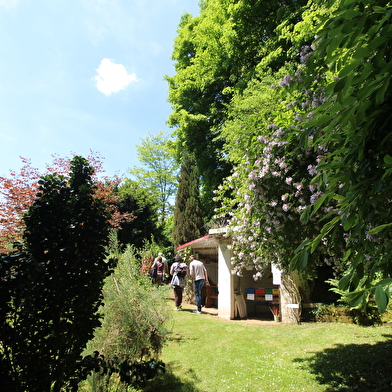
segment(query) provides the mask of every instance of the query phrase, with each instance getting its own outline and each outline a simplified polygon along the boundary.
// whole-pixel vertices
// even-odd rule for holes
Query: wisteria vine
[[[325,102],[322,87],[302,89],[293,94],[286,93],[290,86],[301,82],[301,67],[294,76],[286,75],[279,83],[272,86],[273,90],[280,89],[279,98],[287,97],[292,98],[286,104],[285,117],[276,112],[275,120],[262,129],[255,124],[253,129],[248,129],[245,138],[253,137],[255,141],[243,157],[242,162],[236,166],[232,174],[216,192],[216,199],[222,201],[222,207],[217,211],[217,217],[228,216],[228,235],[231,239],[232,262],[232,274],[242,275],[244,269],[255,268],[254,279],[260,278],[269,262],[279,263],[282,268],[287,269],[297,246],[303,241],[314,236],[321,228],[320,218],[335,207],[321,208],[308,225],[301,222],[301,215],[308,206],[315,203],[323,194],[315,179],[320,173],[316,167],[328,153],[325,146],[311,146],[312,134],[306,136],[306,146],[299,147],[299,140],[307,130],[306,125],[311,118],[313,109]],[[339,240],[336,244],[325,247],[314,255],[316,265],[320,262],[333,263],[336,269],[343,268],[340,257],[331,256],[343,251],[330,253],[331,246],[339,246]],[[312,55],[313,47],[307,46],[301,49],[300,57],[303,64]],[[229,193],[236,195],[232,200],[224,197]]]

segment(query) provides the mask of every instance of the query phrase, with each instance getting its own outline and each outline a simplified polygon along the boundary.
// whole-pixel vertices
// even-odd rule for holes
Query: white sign
[[[299,304],[287,304],[286,306],[289,308],[298,309],[299,308]]]

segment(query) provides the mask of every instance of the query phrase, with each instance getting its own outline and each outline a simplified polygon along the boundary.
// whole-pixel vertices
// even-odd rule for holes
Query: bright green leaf
[[[300,217],[300,221],[304,223],[308,223],[310,216],[310,208],[309,207],[305,208],[302,212]]]
[[[379,6],[373,6],[373,11],[376,13],[386,13],[386,8]]]
[[[304,241],[296,248],[295,253],[298,254],[298,252],[308,245],[308,244],[312,242],[312,240],[310,239],[308,239]]]
[[[352,252],[352,248],[351,248],[347,250],[343,258],[343,261],[347,261],[347,260],[350,256]]]
[[[358,306],[365,301],[365,290],[361,290],[359,291],[351,292],[344,295],[345,300],[348,302],[350,307],[353,308],[357,307]]]
[[[356,216],[354,214],[350,214],[345,220],[344,218],[343,224],[343,228],[345,231],[349,231],[354,225],[356,221]]]
[[[376,103],[377,105],[381,105],[384,102],[385,98],[385,94],[389,86],[389,84],[388,82],[384,82],[381,86],[376,93]]]
[[[313,216],[323,204],[325,200],[329,198],[331,196],[328,194],[326,194],[317,199],[313,206],[313,211],[311,215]]]
[[[345,87],[346,83],[346,79],[345,77],[340,79],[336,82],[336,83],[334,87],[334,90],[332,90],[336,93],[340,91]]]
[[[347,20],[350,20],[358,16],[359,15],[359,11],[355,9],[351,8],[346,8],[348,9],[344,9],[344,11],[340,13],[339,18],[343,18]],[[346,21],[340,21],[344,23]],[[338,20],[335,21],[338,22]]]
[[[385,155],[384,158],[384,163],[388,166],[392,166],[392,156],[388,155]]]
[[[301,253],[300,254],[298,261],[298,269],[300,272],[305,270],[306,267],[308,263],[308,259],[309,253],[307,250],[308,249],[303,249]]]
[[[355,51],[353,55],[354,59],[357,59],[363,61],[364,58],[368,58],[370,56],[371,52],[369,48],[367,47],[358,47]]]
[[[378,226],[375,228],[369,231],[369,234],[376,234],[384,230],[384,229],[392,227],[392,223],[388,223],[390,224],[385,224]]]
[[[310,252],[313,253],[319,244],[321,240],[323,237],[320,233],[313,241],[311,245]]]
[[[388,302],[388,297],[383,288],[381,285],[377,285],[375,291],[375,298],[376,304],[380,313],[384,313],[386,310],[386,309]]]
[[[344,291],[348,290],[351,280],[351,275],[345,275],[339,280],[338,287],[339,289],[343,291]]]
[[[383,286],[389,285],[392,285],[392,278],[387,278],[385,279],[384,279],[377,283],[380,285]]]

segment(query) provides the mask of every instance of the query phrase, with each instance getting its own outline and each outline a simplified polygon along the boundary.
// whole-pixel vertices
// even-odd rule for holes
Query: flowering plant
[[[297,247],[300,243],[313,236],[321,229],[320,218],[331,210],[331,206],[319,209],[306,224],[301,221],[301,216],[308,205],[316,203],[324,195],[322,190],[313,179],[319,174],[317,165],[327,152],[322,146],[316,149],[309,148],[307,144],[299,145],[298,140],[304,136],[303,124],[308,117],[309,107],[319,104],[323,98],[319,89],[311,90],[293,94],[288,91],[287,86],[295,80],[286,74],[281,83],[276,83],[272,88],[261,85],[257,89],[265,94],[259,105],[266,101],[281,109],[275,114],[269,111],[255,111],[252,120],[238,125],[237,139],[238,145],[245,146],[246,153],[238,162],[232,174],[218,190],[216,200],[221,200],[222,206],[217,212],[217,216],[226,216],[229,230],[227,235],[231,237],[232,263],[232,272],[239,275],[248,267],[255,267],[255,279],[261,277],[267,265],[272,262],[277,263],[284,269],[288,269]],[[315,252],[312,268],[325,261],[340,265],[337,255],[341,255],[341,243],[337,242]],[[304,263],[296,266],[303,270],[308,264]],[[225,196],[230,193],[235,196],[229,198]],[[229,127],[235,128],[235,121]]]

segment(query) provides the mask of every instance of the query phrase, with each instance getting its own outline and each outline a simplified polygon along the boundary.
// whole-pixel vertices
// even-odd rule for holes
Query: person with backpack
[[[186,277],[188,273],[188,268],[181,256],[176,256],[175,260],[171,267],[170,271],[170,275],[172,275],[171,285],[173,286],[174,294],[175,306],[175,310],[181,310],[182,304],[183,291],[187,281]]]

